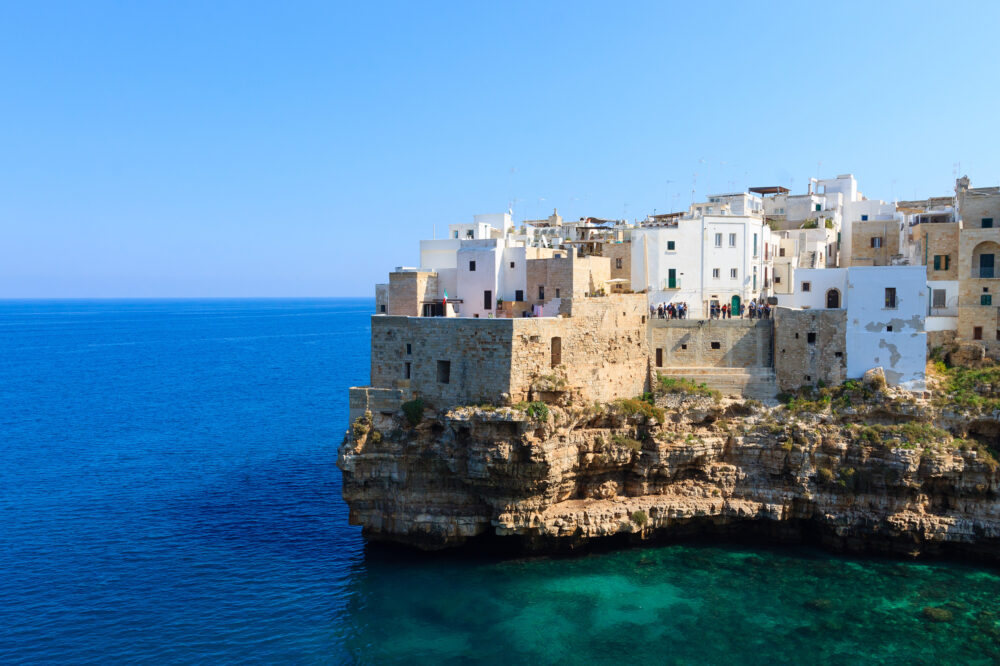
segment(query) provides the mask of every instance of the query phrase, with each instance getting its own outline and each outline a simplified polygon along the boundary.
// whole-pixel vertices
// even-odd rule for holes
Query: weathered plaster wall
[[[921,266],[904,266],[900,267],[852,267],[849,272],[847,303],[847,377],[859,378],[870,368],[883,366],[888,383],[912,390],[924,390],[927,346],[924,322],[927,299],[926,270]],[[893,309],[885,305],[885,288],[896,288],[896,304]]]

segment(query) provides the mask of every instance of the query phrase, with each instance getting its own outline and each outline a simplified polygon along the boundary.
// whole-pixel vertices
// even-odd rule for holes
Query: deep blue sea
[[[0,663],[496,663],[940,664],[1000,662],[1000,578],[994,570],[955,564],[846,559],[811,550],[687,545],[658,546],[564,559],[497,559],[439,556],[366,548],[358,528],[348,526],[335,459],[347,422],[347,386],[368,382],[370,300],[0,301]],[[944,622],[931,619],[927,608],[944,610]]]

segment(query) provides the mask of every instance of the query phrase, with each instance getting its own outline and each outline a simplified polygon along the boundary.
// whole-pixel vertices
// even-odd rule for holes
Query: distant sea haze
[[[494,559],[460,554],[426,555],[366,546],[358,529],[348,525],[335,456],[347,424],[347,387],[368,382],[372,299],[243,299],[0,301],[0,640],[0,663],[212,662],[379,663],[796,663],[994,663],[1000,660],[996,609],[1000,578],[994,571],[953,564],[845,559],[806,549],[760,549],[694,544],[641,548],[566,559]]]

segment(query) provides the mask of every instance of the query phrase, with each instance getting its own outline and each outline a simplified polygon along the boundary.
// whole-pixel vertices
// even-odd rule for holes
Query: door
[[[730,306],[731,308],[730,312],[737,316],[739,315],[741,300],[738,295],[732,295]]]
[[[551,342],[550,367],[555,368],[561,364],[561,337],[552,337]]]
[[[840,306],[840,294],[838,290],[834,289],[830,289],[827,293],[827,299],[826,307],[829,309],[838,309]]]
[[[980,278],[994,278],[994,254],[982,254],[980,257]]]
[[[676,269],[668,269],[668,289],[676,289]]]
[[[492,296],[491,290],[484,290],[484,309],[489,310],[493,309]]]

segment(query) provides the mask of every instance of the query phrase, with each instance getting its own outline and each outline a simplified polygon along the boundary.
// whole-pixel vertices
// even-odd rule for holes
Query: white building
[[[692,318],[707,316],[710,304],[738,306],[770,293],[773,246],[770,228],[764,225],[760,217],[727,215],[703,215],[676,219],[673,223],[632,229],[631,283],[634,290],[647,289],[649,304],[687,302]]]
[[[846,309],[846,370],[848,378],[859,378],[870,368],[883,367],[888,383],[914,391],[924,390],[927,345],[925,323],[928,294],[926,271],[923,266],[858,266],[848,268],[798,269],[795,274],[795,291],[791,294],[777,296],[780,306],[803,309]]]

